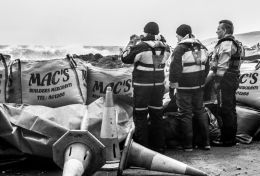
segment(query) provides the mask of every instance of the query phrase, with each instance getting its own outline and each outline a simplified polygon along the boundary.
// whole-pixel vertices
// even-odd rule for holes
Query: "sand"
[[[233,147],[214,147],[209,151],[195,150],[192,152],[185,152],[174,150],[167,150],[165,154],[168,156],[194,167],[204,171],[210,175],[208,176],[253,176],[260,175],[260,142],[253,142],[251,145],[241,144]],[[60,169],[49,160],[36,158],[38,159],[33,158],[19,163],[10,165],[7,167],[0,169],[0,175],[7,176],[19,175],[34,176],[36,175],[41,176],[60,176],[62,172]],[[141,169],[128,169],[124,171],[123,175],[128,176],[177,176],[177,174],[170,174],[145,170]]]

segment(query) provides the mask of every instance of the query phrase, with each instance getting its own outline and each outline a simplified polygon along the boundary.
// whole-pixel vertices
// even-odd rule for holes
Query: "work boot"
[[[214,140],[211,142],[212,146],[219,147],[230,147],[240,144],[238,142],[234,141],[222,142],[224,141],[218,140]]]

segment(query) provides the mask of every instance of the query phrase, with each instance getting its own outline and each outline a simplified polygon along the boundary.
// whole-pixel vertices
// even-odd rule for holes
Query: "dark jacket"
[[[172,83],[178,83],[179,85],[178,89],[183,90],[198,89],[202,87],[204,87],[205,79],[209,70],[209,68],[208,55],[206,47],[202,45],[199,41],[199,40],[192,38],[187,38],[189,39],[185,39],[178,43],[177,47],[174,50],[172,56],[172,61],[170,65],[169,81]],[[197,62],[195,58],[199,58]]]
[[[143,38],[141,42],[136,45],[131,47],[129,51],[126,51],[124,55],[122,57],[122,62],[126,63],[127,64],[134,64],[133,77],[133,85],[146,86],[163,85],[165,77],[164,74],[165,61],[169,58],[170,54],[170,48],[162,37],[159,37],[159,40],[154,36],[149,35],[149,36]]]

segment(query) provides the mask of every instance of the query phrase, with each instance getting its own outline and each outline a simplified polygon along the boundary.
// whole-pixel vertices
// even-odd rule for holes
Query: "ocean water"
[[[54,46],[32,45],[0,45],[0,53],[10,55],[12,60],[13,59],[52,59],[65,58],[67,54],[74,55],[72,54],[80,55],[84,55],[92,53],[92,54],[96,54],[98,53],[104,56],[113,55],[117,55],[122,47],[118,46],[82,46],[78,45],[62,46]]]
[[[54,59],[65,58],[67,54],[74,55],[74,54],[79,55],[95,54],[99,53],[103,56],[113,55],[117,55],[120,54],[120,49],[124,47],[120,46],[90,46],[76,45],[58,46],[54,46],[32,45],[0,45],[0,53],[11,56],[11,60],[18,59],[24,59],[28,60],[33,59],[39,60],[37,59]],[[260,55],[260,42],[255,42],[255,44],[250,47],[246,46],[245,47],[245,55],[248,56],[256,55]],[[202,44],[205,44],[209,51],[213,51],[213,49],[216,44],[216,40],[211,39]]]

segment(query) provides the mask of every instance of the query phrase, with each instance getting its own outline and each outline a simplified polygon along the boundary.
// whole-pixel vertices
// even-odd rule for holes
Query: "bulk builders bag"
[[[87,84],[86,80],[87,76],[87,67],[83,63],[68,56],[63,59],[41,60],[23,60],[17,59],[13,61],[10,65],[10,70],[8,90],[8,95],[7,102],[12,103],[38,105],[42,105],[50,107],[57,107],[72,104],[85,104],[87,97]]]
[[[260,128],[260,111],[251,107],[246,106],[242,105],[238,105],[236,106],[237,116],[237,121],[238,125],[236,138],[239,142],[248,144],[252,142],[253,138],[257,135],[257,132]]]
[[[245,62],[241,64],[240,73],[239,83],[239,87],[237,90],[236,94],[236,98],[238,102],[246,104],[253,107],[260,108],[260,62],[256,60],[252,62]]]
[[[112,88],[113,94],[118,95],[127,95],[132,96],[133,89],[132,84],[132,75],[133,67],[114,68],[112,69],[97,67],[90,64],[88,66],[88,71],[87,78],[88,82],[87,86],[87,98],[88,96],[87,104],[89,104],[99,98],[105,96],[107,86],[108,87],[109,86]]]

